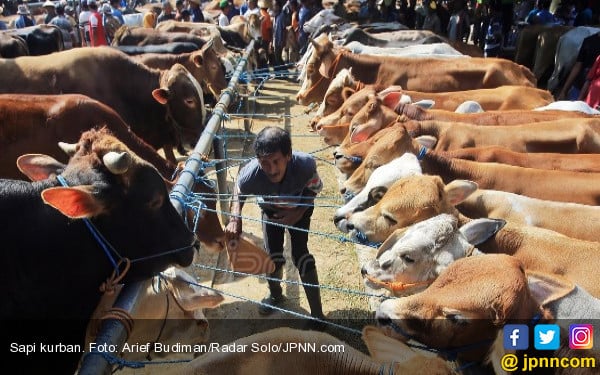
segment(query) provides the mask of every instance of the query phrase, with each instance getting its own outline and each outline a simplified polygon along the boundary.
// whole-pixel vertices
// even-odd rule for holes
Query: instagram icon
[[[569,347],[572,349],[593,349],[593,325],[589,324],[574,324],[569,326]]]

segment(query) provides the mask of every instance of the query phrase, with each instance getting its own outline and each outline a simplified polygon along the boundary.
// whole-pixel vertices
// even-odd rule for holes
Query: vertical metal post
[[[222,194],[229,193],[229,190],[227,184],[227,169],[226,171],[227,163],[225,160],[224,143],[221,137],[217,136],[213,139],[213,151],[215,159],[220,159],[220,161],[215,164],[215,170],[217,170],[217,180],[218,192]],[[221,221],[226,224],[230,218],[224,213],[229,211],[228,200],[224,195],[219,200],[220,205],[220,209],[222,212],[221,217]]]

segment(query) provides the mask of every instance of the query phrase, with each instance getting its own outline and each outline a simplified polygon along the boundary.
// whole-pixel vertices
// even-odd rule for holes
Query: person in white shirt
[[[79,14],[78,22],[79,24],[79,30],[82,42],[82,46],[90,46],[90,35],[89,20],[91,12],[89,8],[87,0],[81,0],[81,11]]]
[[[260,15],[260,8],[258,8],[257,4],[258,0],[248,0],[248,8],[243,15],[247,20],[251,14],[255,14]]]
[[[227,15],[229,13],[230,9],[230,5],[228,0],[221,0],[219,4],[219,6],[221,10],[221,12],[218,17],[218,25],[221,26],[229,26],[229,19]]]

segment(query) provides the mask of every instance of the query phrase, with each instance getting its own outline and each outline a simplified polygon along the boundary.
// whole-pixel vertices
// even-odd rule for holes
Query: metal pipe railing
[[[201,157],[209,152],[214,138],[220,126],[224,116],[235,95],[235,88],[247,62],[249,54],[253,51],[254,45],[253,39],[245,50],[230,80],[228,87],[222,92],[209,120],[194,149],[187,161],[184,170],[191,173],[180,173],[179,178],[171,193],[171,202],[182,216],[186,212],[181,199],[174,198],[172,194],[178,194],[184,199],[194,186],[196,176],[202,168]],[[95,342],[97,347],[112,347],[121,348],[127,338],[126,327],[117,319],[108,319],[102,322],[101,328]],[[112,366],[105,357],[99,353],[92,354],[88,353],[82,359],[82,363],[78,375],[85,375],[112,374]],[[130,313],[135,310],[140,296],[144,291],[143,282],[136,282],[124,286],[119,294],[114,306],[125,310]],[[106,353],[113,356],[118,356],[118,352]]]

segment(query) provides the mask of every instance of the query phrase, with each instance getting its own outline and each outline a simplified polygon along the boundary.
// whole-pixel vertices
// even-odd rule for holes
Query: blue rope
[[[423,146],[422,146],[417,156],[418,161],[419,160],[422,160],[424,157],[427,151],[427,148]]]
[[[270,281],[282,282],[286,284],[301,286],[305,286],[316,287],[320,289],[325,289],[337,292],[354,295],[390,299],[396,299],[397,297],[380,294],[375,294],[343,288],[320,284],[311,284],[290,280],[275,278],[267,276],[241,272],[239,271],[234,271],[220,268],[203,264],[194,263],[194,267],[241,276],[248,276]]]
[[[103,250],[114,268],[117,276],[120,274],[118,265],[116,261],[111,254],[111,249],[118,257],[120,261],[122,258],[121,256],[100,233],[90,220],[86,218],[82,218],[83,221],[90,232],[94,238]],[[56,177],[60,184],[64,187],[69,187],[69,186],[65,178],[61,175],[57,175]]]

